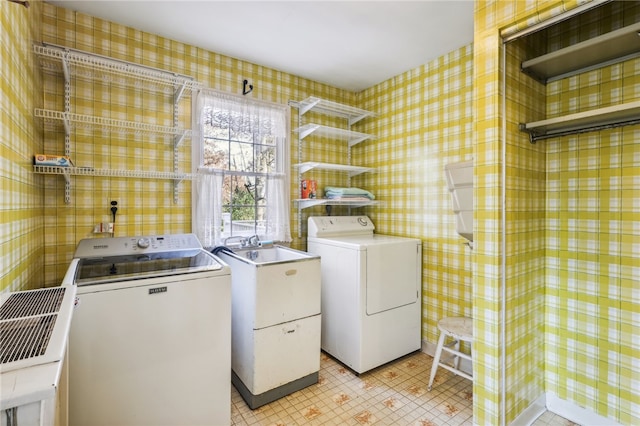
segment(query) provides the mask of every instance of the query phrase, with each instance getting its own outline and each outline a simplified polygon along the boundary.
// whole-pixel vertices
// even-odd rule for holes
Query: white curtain
[[[193,232],[199,237],[201,244],[205,247],[213,247],[219,244],[221,237],[222,225],[221,220],[222,208],[222,189],[223,177],[222,173],[199,173],[194,181],[193,189],[195,202],[193,205],[194,214],[193,227]]]
[[[210,247],[222,244],[222,190],[224,171],[205,167],[203,155],[205,114],[208,109],[233,111],[228,116],[232,118],[228,123],[233,133],[258,135],[258,140],[265,136],[276,140],[276,171],[266,176],[266,232],[261,238],[269,240],[285,242],[291,241],[290,225],[289,168],[289,111],[288,106],[252,100],[230,94],[209,90],[201,90],[195,98],[194,107],[193,146],[192,150],[193,172],[198,175],[193,184],[193,232],[198,236],[205,247]]]
[[[284,174],[272,175],[267,178],[267,198],[268,202],[267,207],[266,234],[266,238],[276,241],[283,241],[288,242],[292,240],[290,230],[289,190],[288,192],[289,184],[288,174]]]

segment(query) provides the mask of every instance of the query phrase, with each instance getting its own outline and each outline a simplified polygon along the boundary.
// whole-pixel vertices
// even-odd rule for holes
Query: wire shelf
[[[98,169],[87,167],[68,167],[34,166],[34,173],[63,175],[65,179],[65,203],[70,203],[71,195],[71,176],[91,176],[129,178],[168,179],[173,180],[174,203],[178,203],[178,186],[180,181],[193,178],[189,173],[178,173],[178,148],[184,139],[192,137],[192,130],[179,128],[180,102],[204,86],[192,77],[74,49],[45,43],[33,45],[33,51],[39,57],[41,67],[44,72],[64,76],[64,112],[45,109],[35,109],[34,116],[43,119],[43,126],[56,129],[63,127],[65,135],[65,155],[70,155],[71,129],[100,130],[114,134],[145,135],[162,135],[172,137],[174,172]],[[137,122],[87,115],[71,113],[71,87],[76,83],[71,77],[90,80],[96,84],[100,83],[115,84],[129,89],[133,88],[148,92],[167,95],[166,104],[172,107],[173,117],[172,126]]]
[[[369,139],[376,139],[373,135],[337,128],[311,123],[310,123],[293,130],[300,134],[300,139],[304,139],[308,136],[313,134],[340,140],[348,141],[350,147]]]
[[[349,173],[349,176],[352,177],[364,173],[369,172],[375,170],[372,168],[364,167],[338,164],[315,162],[303,162],[295,165],[299,170],[300,173],[305,173],[311,170],[316,169],[330,170]]]
[[[169,91],[181,93],[185,90],[192,91],[199,89],[203,86],[192,77],[187,76],[128,62],[105,57],[87,52],[47,44],[42,46],[37,44],[33,46],[35,52],[41,59],[41,65],[44,70],[91,78],[100,81],[160,91]]]
[[[321,198],[319,199],[299,199],[293,200],[298,204],[299,208],[303,209],[312,207],[320,205],[343,206],[354,207],[354,208],[374,205],[379,203],[379,201],[370,200],[352,199],[345,198],[343,199],[333,199]]]
[[[299,102],[298,105],[301,116],[310,111],[315,111],[327,115],[341,117],[347,119],[350,126],[367,117],[372,117],[376,115],[372,112],[338,103],[315,97],[311,97]]]
[[[91,176],[104,177],[127,178],[157,179],[178,180],[192,180],[194,176],[188,173],[180,173],[153,171],[127,170],[109,169],[96,169],[89,167],[71,167],[49,166],[34,165],[34,173],[43,174],[64,175],[66,180],[70,176]]]
[[[65,126],[89,129],[100,129],[110,131],[114,131],[127,132],[137,134],[162,134],[182,137],[186,136],[190,137],[192,132],[188,130],[172,127],[121,120],[56,111],[41,109],[35,109],[35,116],[42,119],[49,124],[53,123],[57,124],[62,122]]]

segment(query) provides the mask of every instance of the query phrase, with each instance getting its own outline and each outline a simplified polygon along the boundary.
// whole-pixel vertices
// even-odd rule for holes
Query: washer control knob
[[[137,242],[138,247],[143,248],[148,248],[150,244],[150,239],[148,238],[140,238]]]

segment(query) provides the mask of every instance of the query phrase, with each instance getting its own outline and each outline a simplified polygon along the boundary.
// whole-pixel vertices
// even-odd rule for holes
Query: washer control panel
[[[84,258],[128,255],[138,253],[152,253],[187,250],[202,249],[202,246],[195,234],[168,234],[170,235],[104,238],[96,238],[84,239],[80,241],[74,254],[74,258]]]
[[[137,240],[137,246],[140,248],[145,249],[149,247],[151,243],[151,239],[147,237],[143,237]]]
[[[317,217],[308,217],[308,237],[325,237],[349,235],[365,235],[372,234],[375,228],[370,219],[366,216],[321,216]]]

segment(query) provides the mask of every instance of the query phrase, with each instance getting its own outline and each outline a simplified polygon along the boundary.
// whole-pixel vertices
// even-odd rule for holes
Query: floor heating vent
[[[42,289],[9,293],[1,296],[0,301],[0,357],[0,371],[4,372],[50,362],[56,362],[62,360],[74,299],[74,295],[69,286]]]

